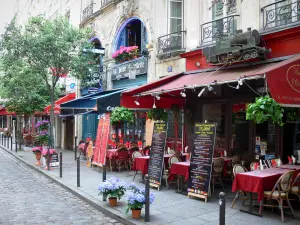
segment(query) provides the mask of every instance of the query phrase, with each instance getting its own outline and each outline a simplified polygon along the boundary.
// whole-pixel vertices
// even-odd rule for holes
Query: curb
[[[24,164],[28,166],[35,171],[40,173],[49,178],[61,187],[65,189],[78,197],[95,208],[111,218],[116,220],[126,225],[135,225],[144,224],[143,222],[137,221],[137,223],[135,223],[129,220],[122,217],[120,212],[115,210],[117,212],[113,212],[102,206],[98,204],[96,199],[90,196],[84,192],[80,190],[70,187],[64,182],[59,180],[51,175],[46,173],[40,169],[31,164],[27,162],[22,158],[17,155],[11,151],[7,149],[2,146],[0,146],[1,149],[13,156]]]

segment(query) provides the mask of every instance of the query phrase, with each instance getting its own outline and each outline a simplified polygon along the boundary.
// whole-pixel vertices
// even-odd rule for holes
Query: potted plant
[[[247,106],[246,113],[246,120],[252,120],[259,124],[264,122],[271,121],[275,124],[278,124],[279,126],[283,126],[284,124],[282,120],[283,118],[283,113],[284,111],[280,105],[272,98],[270,98],[269,95],[257,98],[256,99],[255,103],[252,103]]]
[[[49,121],[47,120],[41,120],[43,121],[38,121],[35,126],[39,131],[44,131],[46,132],[48,130],[49,126]]]
[[[54,149],[51,149],[43,148],[42,153],[43,157],[45,157],[46,161],[46,165],[45,169],[47,170],[48,168],[49,170],[48,165],[50,165],[50,161],[52,157],[53,153],[54,154],[58,152]]]
[[[149,110],[147,113],[147,115],[148,119],[153,120],[160,120],[167,121],[168,119],[168,114],[164,109],[160,108],[156,108]]]
[[[36,136],[36,140],[39,144],[43,146],[48,145],[49,140],[49,136],[48,133],[47,133],[43,131],[42,131]]]
[[[35,154],[36,158],[37,161],[36,166],[40,166],[41,165],[40,158],[41,160],[42,151],[42,147],[40,146],[38,147],[34,147],[32,150],[33,154]]]
[[[114,58],[117,63],[119,63],[131,60],[138,57],[138,46],[131,46],[127,47],[121,46],[120,49],[113,53],[112,58]]]
[[[102,183],[98,186],[99,194],[99,195],[103,195],[103,196],[106,200],[107,198],[109,199],[109,203],[112,207],[117,205],[117,199],[119,199],[120,200],[123,195],[124,195],[126,190],[126,186],[125,183],[118,178],[114,177],[111,177],[110,179]]]
[[[132,192],[128,194],[128,196],[126,212],[127,213],[128,213],[130,209],[132,212],[132,218],[137,219],[139,219],[141,215],[141,211],[143,207],[146,202],[145,191],[144,189],[140,189],[134,184],[132,184],[127,187],[127,190],[131,190]],[[150,204],[153,203],[155,197],[153,193],[151,193],[149,199]]]
[[[112,112],[111,114],[111,118],[110,118],[112,123],[125,122],[127,122],[132,123],[134,119],[134,115],[133,112],[128,109],[124,107],[115,107]]]

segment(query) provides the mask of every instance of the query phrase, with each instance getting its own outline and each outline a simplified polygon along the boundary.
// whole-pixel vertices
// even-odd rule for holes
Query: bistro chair
[[[212,183],[213,193],[214,191],[214,187],[216,183],[216,180],[218,180],[221,185],[223,190],[224,190],[224,186],[222,181],[222,177],[224,164],[224,159],[222,158],[218,158],[214,160],[212,166]]]
[[[139,151],[139,147],[136,145],[131,145],[131,146],[128,151],[129,151],[129,163],[130,171],[133,165],[133,160],[132,156],[134,152]]]
[[[251,171],[258,170],[259,166],[259,163],[257,162],[251,162],[250,167],[250,169]]]
[[[281,176],[276,183],[272,191],[264,191],[264,197],[270,204],[264,204],[261,200],[260,206],[259,213],[262,214],[263,207],[273,207],[271,208],[277,207],[280,209],[282,222],[284,222],[284,215],[283,208],[290,208],[295,219],[296,219],[294,211],[289,200],[289,193],[292,187],[291,185],[294,171],[288,171]],[[270,203],[274,201],[271,200],[274,200],[278,202],[278,205],[274,205]],[[283,201],[287,201],[288,206],[283,206]]]
[[[171,182],[169,183],[168,184],[168,179],[171,167],[173,163],[181,162],[181,161],[178,157],[174,155],[175,156],[171,156],[168,160],[168,164],[169,168],[164,168],[164,177],[166,184],[166,185],[168,188]]]
[[[122,167],[124,168],[127,168],[128,170],[128,151],[126,147],[120,146],[122,147],[118,148],[117,153],[115,160],[115,163],[119,170],[119,173]]]
[[[297,195],[299,199],[300,202],[300,173],[298,173],[298,174],[294,180],[291,187],[291,191],[289,191],[293,194]]]
[[[236,155],[234,157],[233,155],[231,162],[233,168],[235,165],[241,164],[240,159],[240,157]]]
[[[132,161],[134,164],[135,158],[145,156],[139,151],[135,151],[136,152],[133,152],[132,157]],[[134,177],[133,180],[134,180],[136,175],[138,171],[135,171]]]
[[[233,169],[233,175],[235,179],[236,174],[241,173],[247,172],[247,169],[242,165],[235,165]],[[242,191],[243,190],[238,190],[234,199],[231,206],[232,209],[234,205],[237,199],[238,199],[240,194],[244,195],[243,196],[243,204],[244,206],[244,202],[249,199],[246,196],[246,192]]]
[[[148,145],[143,148],[141,149],[143,150],[141,150],[144,155],[150,155],[151,146],[149,145]]]
[[[168,147],[167,152],[169,154],[175,154],[176,153],[175,150],[171,149]]]

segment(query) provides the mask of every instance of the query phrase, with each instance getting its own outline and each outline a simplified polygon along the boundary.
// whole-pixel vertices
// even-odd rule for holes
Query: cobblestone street
[[[22,164],[16,159],[2,150],[0,148],[0,181],[0,212],[1,210],[0,224],[9,225],[30,224],[97,224],[116,225],[121,223],[105,215],[80,199],[62,188],[43,175],[29,168]]]

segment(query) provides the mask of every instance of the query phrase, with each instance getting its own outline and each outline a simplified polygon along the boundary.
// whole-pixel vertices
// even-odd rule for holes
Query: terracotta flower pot
[[[110,206],[115,207],[117,204],[117,198],[109,198],[109,202]]]
[[[137,219],[139,219],[141,216],[141,209],[131,209],[132,211],[132,218]]]
[[[40,166],[41,164],[40,160],[41,158],[41,152],[37,152],[35,153],[36,159],[37,161],[36,166]]]

